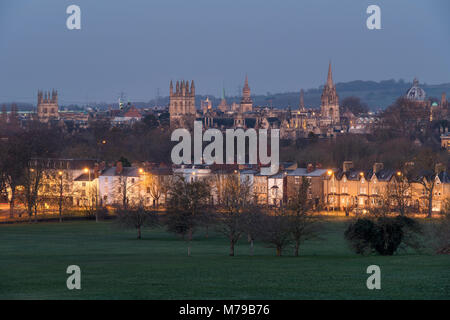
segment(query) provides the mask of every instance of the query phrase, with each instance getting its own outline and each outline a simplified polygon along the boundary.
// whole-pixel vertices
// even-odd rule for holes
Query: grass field
[[[340,219],[331,219],[326,222],[327,228],[322,240],[306,243],[301,249],[301,257],[290,256],[291,249],[285,252],[286,256],[275,258],[275,250],[256,243],[254,256],[249,256],[249,245],[243,238],[236,248],[237,257],[228,257],[228,242],[224,237],[213,233],[207,240],[202,232],[197,233],[192,245],[192,257],[187,257],[186,243],[163,230],[146,230],[143,234],[144,240],[135,240],[135,232],[116,229],[111,222],[96,223],[92,221],[30,224],[0,225],[0,299],[450,299],[450,257],[433,255],[429,249],[422,253],[404,252],[391,257],[369,256],[363,257],[351,253],[342,237],[347,221]],[[80,265],[82,290],[67,290],[66,285],[66,267],[73,264]],[[366,285],[366,267],[375,263],[381,267],[381,290],[367,290]]]

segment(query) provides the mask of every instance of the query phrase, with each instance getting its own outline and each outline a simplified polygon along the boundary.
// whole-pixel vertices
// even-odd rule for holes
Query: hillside
[[[343,98],[350,96],[357,96],[373,110],[384,109],[395,101],[399,97],[405,94],[408,89],[412,86],[411,82],[398,81],[392,80],[385,80],[380,82],[355,80],[356,81],[337,83],[336,86],[341,102]],[[284,108],[290,106],[295,109],[299,103],[299,92],[287,92],[268,95],[253,95],[254,105],[267,105],[275,107]],[[425,91],[429,99],[431,97],[440,100],[443,91],[450,97],[450,83],[433,85],[419,84]],[[322,87],[305,90],[304,100],[307,107],[316,108],[320,106],[320,98],[322,91]],[[157,102],[153,99],[145,102],[131,100],[137,107],[152,107],[156,105],[168,105],[169,101],[169,96],[159,98]],[[20,110],[33,110],[34,106],[28,103],[24,103],[16,102]],[[113,108],[118,107],[117,103],[109,104],[100,102],[91,106],[105,108],[110,104]],[[217,106],[220,102],[220,97],[216,97],[208,95],[209,99],[213,101],[213,106]],[[196,95],[196,106],[200,107],[200,100],[206,99],[206,95]],[[226,97],[229,104],[234,101],[238,102],[241,97]],[[11,102],[5,103],[9,111]],[[70,109],[79,109],[75,106],[70,106]]]

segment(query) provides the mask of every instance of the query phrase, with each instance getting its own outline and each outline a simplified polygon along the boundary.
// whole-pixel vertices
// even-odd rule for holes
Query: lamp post
[[[144,187],[145,185],[145,177],[144,173],[145,173],[143,168],[139,168],[138,173],[139,171],[139,176],[138,191],[139,199],[141,196],[141,178],[143,175],[144,179]],[[144,191],[145,193],[145,188]]]
[[[62,181],[63,177],[63,173],[64,172],[60,171],[58,173],[60,179],[59,202],[59,222],[62,222],[62,205],[63,189],[63,185]]]
[[[358,198],[363,199],[363,195],[361,191],[363,181],[361,180],[364,179],[364,174],[365,173],[361,172],[358,174],[360,175],[359,184],[359,195],[360,197]],[[362,205],[364,206],[364,199]]]
[[[329,210],[329,182],[328,182],[331,178],[332,174],[333,176],[333,172],[332,170],[328,170],[327,173],[328,177],[327,182],[326,199],[326,204],[328,212]]]
[[[91,196],[90,183],[91,180],[90,175],[90,169],[85,167],[84,172],[88,174],[88,190],[87,195],[88,199],[88,203],[89,205],[93,204],[90,202],[92,202],[90,196]]]

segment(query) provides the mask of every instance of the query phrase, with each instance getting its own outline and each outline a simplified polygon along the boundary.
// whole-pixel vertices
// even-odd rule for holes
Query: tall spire
[[[245,79],[245,83],[243,89],[243,96],[244,100],[246,98],[250,98],[250,89],[248,83],[248,76],[246,75]]]
[[[170,84],[170,95],[173,95],[173,83],[171,79]]]
[[[327,85],[328,87],[332,87],[333,85],[332,75],[331,60],[329,63],[328,75],[327,80]]]
[[[305,109],[304,100],[304,91],[305,90],[301,89],[300,94],[300,106],[299,104],[300,110],[304,110]]]

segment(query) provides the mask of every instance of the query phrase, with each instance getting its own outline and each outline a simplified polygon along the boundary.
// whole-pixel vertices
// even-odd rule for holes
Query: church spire
[[[327,85],[328,87],[332,87],[333,85],[332,75],[331,60],[329,63],[328,75],[327,80]]]
[[[243,89],[243,98],[250,98],[250,89],[248,83],[248,76],[246,75],[245,79],[245,83]]]
[[[301,89],[300,94],[300,105],[299,103],[300,110],[304,110],[305,109],[304,100],[304,91],[305,90]]]

